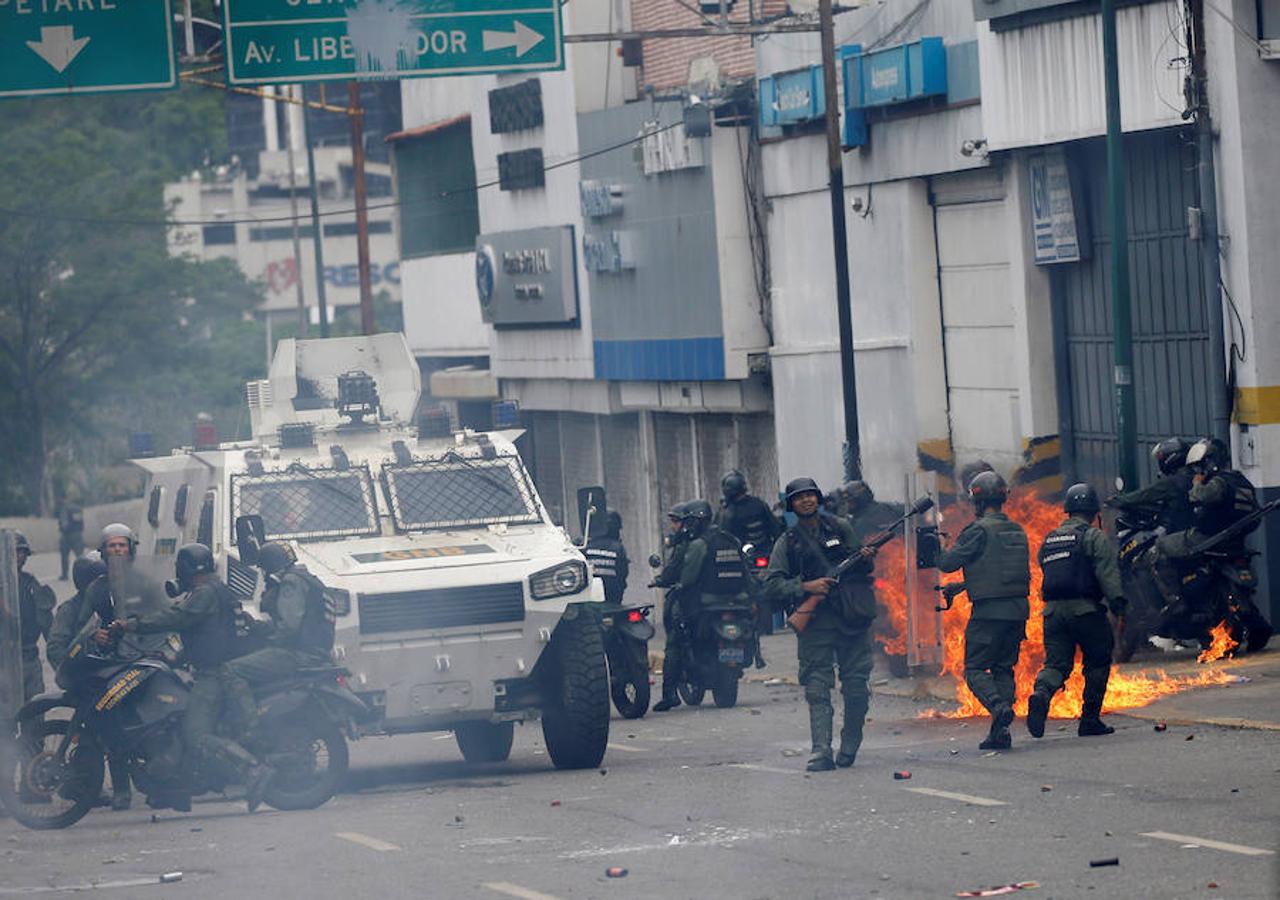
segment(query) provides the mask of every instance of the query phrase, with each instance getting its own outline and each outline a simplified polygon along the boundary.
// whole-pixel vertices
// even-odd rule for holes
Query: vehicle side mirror
[[[260,548],[265,541],[265,526],[262,516],[254,514],[238,516],[235,521],[235,535],[241,563],[248,566],[256,565]]]
[[[941,552],[941,542],[935,524],[916,527],[916,569],[927,569],[936,568],[938,557]]]
[[[655,552],[648,557],[648,563],[650,567],[656,569],[661,568],[662,564],[662,559],[660,555]]]

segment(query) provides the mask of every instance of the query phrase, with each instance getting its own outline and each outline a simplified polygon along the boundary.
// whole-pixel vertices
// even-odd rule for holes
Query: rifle
[[[1280,497],[1264,505],[1196,546],[1189,551],[1190,555],[1198,555],[1210,550],[1250,530],[1252,526],[1268,514],[1280,507]]]
[[[897,535],[897,529],[915,516],[923,513],[934,507],[934,500],[927,496],[917,500],[904,515],[865,542],[859,552],[853,553],[833,569],[827,577],[834,579],[837,587],[842,579],[864,558],[863,550],[874,550],[885,545]],[[816,609],[828,595],[812,594],[807,596],[787,618],[787,622],[797,634],[803,633]]]

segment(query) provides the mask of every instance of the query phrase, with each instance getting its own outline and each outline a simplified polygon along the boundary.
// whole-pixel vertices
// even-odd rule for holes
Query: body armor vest
[[[985,550],[979,558],[964,566],[964,579],[969,597],[975,603],[989,599],[1027,597],[1030,588],[1029,549],[1026,534],[1020,526],[1002,515],[985,515],[969,526],[982,529],[986,534]]]
[[[1092,561],[1086,552],[1085,539],[1089,526],[1084,524],[1073,523],[1060,526],[1045,537],[1038,555],[1038,561],[1042,571],[1042,596],[1045,601],[1076,599],[1102,599],[1102,590],[1095,573]]]
[[[735,595],[747,591],[747,570],[741,556],[741,550],[736,536],[712,526],[701,536],[707,546],[707,560],[703,567],[698,586],[699,591],[703,594],[722,595]]]
[[[223,582],[212,580],[196,587],[196,591],[214,591],[217,596],[215,611],[194,627],[180,634],[189,662],[199,669],[214,667],[236,656],[236,627],[235,616],[238,603],[235,596]]]
[[[1254,487],[1245,476],[1233,470],[1221,470],[1213,477],[1223,479],[1231,489],[1229,499],[1224,503],[1211,506],[1201,504],[1194,507],[1200,529],[1208,534],[1217,534],[1258,509],[1258,505]]]

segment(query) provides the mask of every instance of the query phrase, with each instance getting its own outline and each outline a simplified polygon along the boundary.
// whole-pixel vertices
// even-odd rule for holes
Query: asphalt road
[[[1276,898],[1280,759],[1276,732],[1176,725],[1158,734],[1149,722],[1115,716],[1115,736],[1083,740],[1051,721],[1046,739],[1034,743],[1017,722],[1013,751],[990,756],[977,749],[982,724],[917,718],[921,707],[904,697],[876,697],[863,750],[853,770],[806,775],[807,715],[800,690],[790,684],[744,684],[738,709],[684,708],[632,722],[614,718],[604,769],[561,773],[550,767],[537,725],[520,727],[510,762],[477,767],[463,765],[449,734],[370,739],[355,744],[349,789],[315,812],[246,814],[240,801],[217,799],[199,803],[191,814],[96,811],[66,832],[37,833],[0,818],[0,897],[88,892],[120,897],[161,898],[502,898],[926,898],[1023,881],[1039,882],[1027,898]],[[1118,856],[1119,865],[1091,869],[1089,861]],[[161,874],[181,871],[181,882],[160,884]],[[625,867],[626,877],[607,878],[609,867]],[[893,780],[895,770],[910,770],[910,780]],[[770,639],[780,654],[787,638]]]

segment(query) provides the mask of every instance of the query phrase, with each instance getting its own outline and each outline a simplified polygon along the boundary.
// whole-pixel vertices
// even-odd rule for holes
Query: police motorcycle
[[[628,719],[639,719],[648,712],[651,696],[648,651],[648,642],[657,633],[650,619],[653,604],[623,604],[620,597],[610,598],[606,589],[605,602],[598,611],[609,672],[611,698],[619,714]],[[606,509],[606,499],[603,487],[589,487],[578,490],[581,519],[584,537],[595,534],[593,527],[602,520],[618,522],[617,513]],[[601,580],[616,576],[616,554],[593,546],[590,542],[585,542],[582,549],[594,577]]]
[[[747,562],[742,556],[742,548],[731,534],[712,528],[704,532],[712,565],[707,568],[709,583],[703,586],[701,605],[692,613],[676,617],[671,626],[683,630],[685,639],[680,642],[684,656],[682,663],[683,680],[676,689],[682,701],[691,706],[701,705],[709,689],[718,708],[730,708],[736,705],[740,682],[745,670],[754,661],[756,636],[753,602],[759,594],[759,586],[747,573]],[[656,554],[649,558],[650,566],[661,566],[661,560]]]
[[[1116,659],[1124,663],[1153,635],[1208,648],[1212,642],[1211,629],[1223,622],[1236,644],[1235,653],[1257,652],[1266,646],[1274,631],[1254,602],[1257,584],[1250,562],[1258,552],[1241,547],[1238,539],[1254,530],[1265,516],[1280,507],[1280,500],[1256,508],[1226,528],[1198,544],[1183,567],[1178,604],[1168,605],[1156,584],[1151,564],[1156,542],[1167,532],[1149,513],[1126,509],[1117,516],[1116,529],[1121,575],[1129,602],[1117,642]]]
[[[125,634],[106,646],[95,640],[98,624],[91,622],[75,639],[57,676],[63,691],[39,694],[17,712],[14,733],[0,744],[0,803],[24,826],[42,831],[71,827],[99,803],[104,778],[104,755],[126,759],[130,777],[152,808],[190,809],[191,795],[224,791],[229,779],[214,767],[193,763],[181,740],[182,721],[190,692],[190,676],[180,669],[184,649],[178,635]],[[265,687],[259,698],[258,723],[245,747],[278,771],[263,800],[279,810],[316,808],[334,796],[348,769],[347,737],[355,737],[355,722],[365,714],[365,705],[345,686],[345,669],[326,666],[300,671],[294,679]],[[70,715],[53,718],[47,714],[65,710]]]

